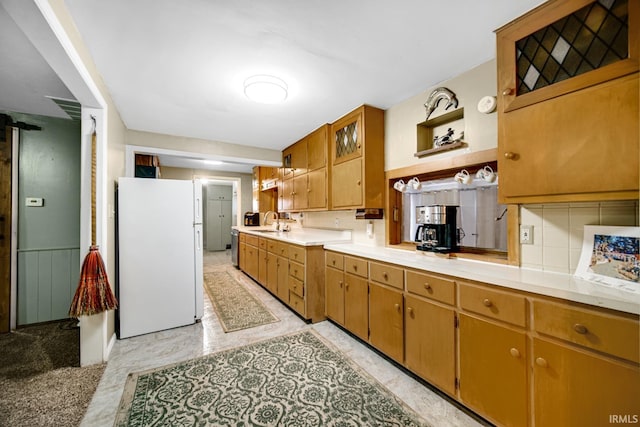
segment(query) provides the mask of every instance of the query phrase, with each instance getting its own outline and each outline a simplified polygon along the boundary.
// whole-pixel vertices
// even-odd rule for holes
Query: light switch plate
[[[520,243],[523,244],[533,244],[533,226],[529,225],[521,225],[520,228]]]
[[[42,207],[44,203],[44,198],[27,197],[25,199],[25,206],[34,207]]]

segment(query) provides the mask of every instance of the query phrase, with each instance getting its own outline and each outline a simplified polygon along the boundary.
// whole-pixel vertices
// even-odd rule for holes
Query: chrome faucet
[[[276,221],[276,229],[279,230],[280,228],[279,218],[279,214],[277,212],[273,211],[267,211],[264,216],[263,222],[266,226],[267,225],[267,221],[269,214],[273,214],[273,219],[277,220]]]

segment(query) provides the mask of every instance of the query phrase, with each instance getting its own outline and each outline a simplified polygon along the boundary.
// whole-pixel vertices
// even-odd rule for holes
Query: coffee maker
[[[432,205],[428,206],[418,206],[416,209],[416,221],[418,225],[415,236],[415,242],[418,243],[416,250],[444,253],[454,252],[458,250],[457,225],[456,226],[458,206],[440,205]]]

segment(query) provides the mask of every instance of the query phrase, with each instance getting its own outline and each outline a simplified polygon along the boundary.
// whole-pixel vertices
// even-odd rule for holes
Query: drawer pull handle
[[[424,289],[429,290],[431,289],[431,287],[429,283],[427,282],[425,283],[424,284]]]
[[[518,358],[520,357],[520,353],[518,349],[514,348],[511,348],[510,351],[511,356],[515,357],[513,358]]]
[[[576,332],[583,335],[588,333],[588,331],[587,327],[581,324],[576,324],[572,327],[575,331]]]
[[[542,357],[538,357],[537,359],[536,357],[536,363],[538,366],[546,368],[548,365],[547,361],[543,358]]]
[[[387,272],[383,272],[383,276],[385,280],[388,280],[388,276]]]
[[[487,299],[484,299],[483,301],[483,305],[487,307],[491,307],[493,305],[491,301],[492,300]]]

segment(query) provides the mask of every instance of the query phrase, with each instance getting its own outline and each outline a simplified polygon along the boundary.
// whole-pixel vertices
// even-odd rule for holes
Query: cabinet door
[[[206,246],[208,251],[217,251],[224,250],[222,235],[221,218],[222,220],[222,201],[215,199],[216,200],[207,199],[206,220]],[[230,226],[229,231],[230,233]]]
[[[636,366],[624,364],[572,348],[566,345],[558,344],[535,338],[533,345],[533,353],[534,413],[536,426],[562,425],[567,426],[608,425],[613,424],[611,416],[639,416],[640,376],[640,369]]]
[[[353,160],[334,165],[332,175],[332,204],[333,208],[360,207],[363,203],[362,162],[362,158],[358,158]]]
[[[253,278],[257,280],[258,278],[258,265],[259,257],[258,248],[254,246],[246,244],[246,255],[247,259],[246,266],[246,272]]]
[[[360,108],[338,120],[331,125],[331,133],[332,161],[334,165],[362,156],[362,148],[363,128],[362,123],[363,109]]]
[[[307,192],[307,174],[302,175],[298,175],[294,176],[293,180],[293,188],[292,192],[293,196],[293,210],[302,210],[306,209],[308,205]]]
[[[460,313],[459,322],[459,362],[460,398],[463,403],[497,424],[505,426],[526,426],[528,417],[527,400],[527,349],[525,333],[508,328]]]
[[[437,305],[415,297],[407,296],[405,300],[405,361],[408,368],[423,378],[451,395],[455,395],[455,314],[453,309]]]
[[[288,179],[285,179],[282,183],[282,187],[281,202],[282,200],[281,206],[281,210],[286,211],[294,209],[294,180],[291,178]]]
[[[327,267],[325,270],[325,314],[331,319],[344,326],[344,283],[343,279],[344,273],[340,270]]]
[[[288,280],[289,274],[289,262],[286,257],[278,256],[277,259],[277,295],[281,300],[287,304],[289,303],[289,284]]]
[[[278,287],[278,257],[275,253],[267,252],[267,278],[266,285],[268,290],[275,295],[277,295]]]
[[[344,327],[355,335],[365,341],[368,341],[369,321],[368,284],[366,279],[347,273],[343,274],[345,279],[344,296]]]
[[[328,125],[325,125],[309,135],[307,139],[307,151],[308,159],[307,157],[308,169],[309,171],[324,167],[327,165],[327,147]]]
[[[223,249],[230,248],[231,242],[232,213],[232,200],[221,200],[221,215],[220,219],[221,239]]]
[[[291,166],[293,170],[293,175],[295,176],[307,173],[307,140],[306,138],[294,144],[291,148],[291,152],[292,156],[291,161]]]
[[[378,349],[388,356],[402,364],[403,362],[403,301],[402,292],[372,283],[369,283],[369,340],[370,344]]]
[[[327,209],[327,183],[326,168],[321,168],[309,172],[307,175],[308,182],[307,183],[307,191],[308,209]]]
[[[267,251],[263,249],[258,249],[258,282],[266,287],[267,282],[268,266],[267,268],[268,262]]]
[[[246,272],[247,267],[246,250],[246,243],[242,242],[239,242],[239,266],[241,270]]]

